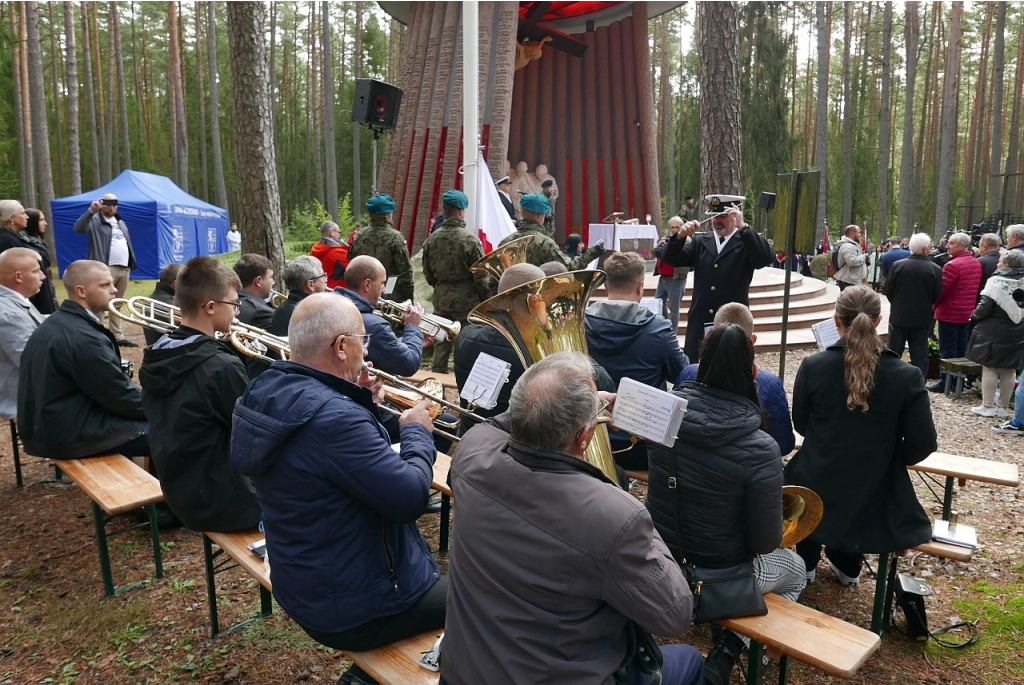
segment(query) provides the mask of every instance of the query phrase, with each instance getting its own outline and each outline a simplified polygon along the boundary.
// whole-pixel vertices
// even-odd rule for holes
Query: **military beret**
[[[468,197],[462,192],[456,189],[452,189],[444,193],[442,200],[444,204],[459,209],[467,209],[469,202]]]
[[[548,180],[543,181],[541,185],[542,188],[546,188],[550,187],[554,185],[554,183],[552,180],[548,179]]]
[[[395,203],[389,195],[384,194],[380,194],[372,197],[367,201],[365,206],[368,213],[372,215],[386,215],[392,213],[395,209]]]
[[[523,195],[520,199],[520,205],[524,210],[539,214],[546,214],[550,213],[551,209],[550,203],[546,197],[540,194],[531,193]]]

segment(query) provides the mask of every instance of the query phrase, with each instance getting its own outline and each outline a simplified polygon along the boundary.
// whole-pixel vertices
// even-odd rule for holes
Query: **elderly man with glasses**
[[[304,255],[295,258],[287,263],[283,272],[283,279],[289,295],[286,300],[276,308],[271,324],[267,330],[271,334],[284,337],[288,336],[288,326],[296,305],[309,295],[322,292],[327,289],[328,275],[324,270],[320,260],[308,255]]]
[[[268,553],[273,568],[274,594],[281,606],[313,639],[334,649],[367,650],[444,625],[447,584],[415,524],[427,507],[435,457],[430,416],[423,401],[401,414],[401,450],[394,450],[379,419],[380,383],[372,382],[363,367],[367,344],[362,316],[348,299],[331,294],[313,294],[297,305],[289,329],[291,361],[278,361],[252,382],[235,407],[232,459],[237,468],[252,479],[263,511]],[[354,666],[339,683],[373,682]]]

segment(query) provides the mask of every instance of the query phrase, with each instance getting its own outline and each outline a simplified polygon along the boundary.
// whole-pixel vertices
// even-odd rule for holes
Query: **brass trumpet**
[[[456,443],[461,440],[456,434],[459,427],[459,421],[449,422],[439,419],[445,408],[450,409],[477,421],[483,421],[484,419],[465,409],[444,399],[444,387],[438,379],[433,377],[425,378],[417,384],[411,383],[371,367],[364,363],[363,368],[372,377],[378,377],[384,382],[383,390],[387,403],[379,405],[381,409],[395,416],[400,416],[402,412],[413,407],[424,398],[428,400],[427,411],[433,423],[435,433]]]
[[[461,331],[461,324],[456,321],[451,321],[443,317],[424,314],[418,327],[425,336],[433,338],[436,342],[454,342]],[[395,324],[404,324],[403,316],[406,311],[406,305],[381,298],[378,302],[377,307],[381,317]]]
[[[470,272],[484,271],[496,279],[500,279],[505,270],[515,264],[526,263],[527,249],[534,241],[534,235],[527,236],[511,241],[503,246],[497,248],[474,263],[470,268]]]

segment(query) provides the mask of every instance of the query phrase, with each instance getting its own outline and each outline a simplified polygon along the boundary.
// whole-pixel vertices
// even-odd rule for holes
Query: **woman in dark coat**
[[[906,467],[921,461],[937,448],[937,437],[921,372],[884,347],[875,330],[881,318],[879,295],[863,285],[844,289],[836,304],[835,321],[842,339],[824,351],[805,359],[798,370],[794,388],[793,412],[794,428],[805,437],[803,446],[785,469],[785,483],[809,487],[822,498],[824,511],[820,524],[810,536],[796,546],[805,563],[809,582],[813,580],[823,544],[829,565],[843,585],[857,585],[865,553],[881,554],[914,547],[931,539],[931,522],[919,503]]]
[[[48,224],[45,217],[39,209],[25,209],[28,220],[24,229],[19,232],[19,237],[27,246],[38,253],[42,270],[46,274],[46,278],[39,292],[29,299],[41,314],[52,314],[57,308],[57,302],[52,277],[50,253],[44,237]]]
[[[1016,370],[1024,364],[1024,263],[1024,250],[1009,250],[1001,255],[996,270],[985,284],[978,303],[971,317],[971,322],[976,324],[971,334],[966,354],[968,359],[982,365],[982,405],[970,410],[984,417],[1006,417],[1010,415],[1008,408],[1016,378]],[[994,397],[997,384],[999,389],[998,407]]]
[[[703,341],[696,382],[684,382],[675,393],[689,402],[672,449],[649,441],[649,484],[647,504],[655,526],[677,559],[708,568],[722,568],[753,560],[755,577],[761,592],[774,592],[795,602],[806,583],[803,561],[789,549],[777,549],[782,539],[782,501],[783,467],[777,441],[764,431],[765,424],[755,385],[754,349],[748,334],[737,324],[716,325]],[[739,637],[728,631],[721,631],[705,663],[705,683],[727,683],[732,667],[743,645]]]

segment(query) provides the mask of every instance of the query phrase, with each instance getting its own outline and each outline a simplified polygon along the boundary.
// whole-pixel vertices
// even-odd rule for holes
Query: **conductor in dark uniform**
[[[713,230],[695,237],[700,225],[697,221],[689,221],[668,241],[663,260],[672,267],[690,267],[695,275],[691,305],[688,313],[684,351],[691,361],[697,360],[704,335],[704,323],[711,322],[720,307],[733,301],[748,306],[748,293],[754,270],[770,265],[775,257],[770,243],[745,222],[741,207],[745,197],[733,195],[710,195],[705,198],[709,205]]]
[[[513,223],[518,223],[518,218],[516,215],[515,208],[510,195],[511,183],[510,178],[507,174],[495,183],[501,203],[509,215]]]

